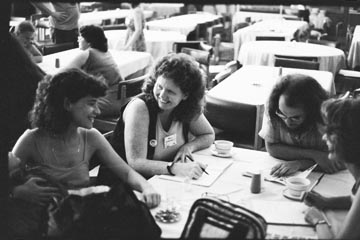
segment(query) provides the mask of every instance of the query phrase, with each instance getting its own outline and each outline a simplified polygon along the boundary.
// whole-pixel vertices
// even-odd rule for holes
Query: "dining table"
[[[285,75],[298,73],[307,75],[312,77],[319,82],[322,87],[332,96],[336,94],[334,80],[334,76],[331,72],[325,71],[310,70],[304,69],[275,67],[273,66],[249,65],[245,65],[208,91],[206,97],[215,99],[218,101],[224,101],[233,103],[238,105],[253,106],[256,108],[254,136],[254,149],[261,149],[261,139],[258,135],[258,133],[261,129],[262,125],[264,106],[267,101],[273,86]],[[249,117],[244,110],[243,116]],[[246,128],[249,126],[238,126],[241,127]]]
[[[344,51],[340,49],[323,45],[302,42],[272,41],[251,41],[243,44],[240,50],[237,60],[244,65],[257,65],[274,66],[275,59],[275,55],[302,57],[317,57],[319,64],[319,70],[332,72],[334,75],[341,69],[346,68],[346,59]]]
[[[188,14],[183,15],[175,16],[163,19],[150,21],[147,22],[146,25],[149,30],[173,31],[175,31],[185,35],[186,37],[191,32],[195,30],[198,24],[214,21],[221,19],[222,17],[221,15],[217,15],[205,12],[198,12],[194,13]]]
[[[348,67],[352,68],[353,69],[356,67],[360,67],[360,25],[357,25],[354,30],[352,39],[351,41],[347,59]]]
[[[173,51],[173,42],[181,42],[186,41],[186,36],[178,32],[172,31],[167,31],[149,30],[145,29],[144,32],[146,48],[146,52],[151,54],[155,61]],[[122,50],[125,44],[126,30],[104,30],[105,35],[108,40],[108,45],[109,49]]]
[[[216,155],[213,145],[208,148],[193,153],[194,160],[208,165],[207,169],[210,174],[216,173],[216,166],[226,163],[230,166],[223,169],[215,181],[209,186],[201,186],[196,183],[209,176],[204,174],[197,180],[188,181],[185,177],[181,177],[174,181],[169,178],[165,178],[158,174],[148,180],[161,195],[162,201],[158,207],[150,209],[162,231],[161,237],[167,239],[179,238],[187,221],[191,207],[196,200],[205,197],[219,198],[225,201],[242,206],[261,215],[267,223],[266,239],[282,239],[318,239],[314,228],[304,220],[305,212],[308,208],[301,199],[288,195],[287,187],[281,183],[268,181],[270,170],[274,165],[284,161],[270,156],[267,152],[233,147],[229,156],[225,158]],[[315,191],[328,196],[342,196],[349,195],[354,181],[348,170],[344,170],[333,174],[325,174],[313,171],[306,176],[302,171],[297,173],[309,179],[312,186],[323,175],[321,179],[314,188]],[[346,211],[328,209],[324,212],[335,233],[340,228],[346,215]],[[248,173],[261,173],[260,193],[252,193],[250,189],[252,179]],[[177,212],[179,217],[173,222],[166,222],[156,218],[159,213],[168,210]]]
[[[170,16],[174,14],[180,13],[182,8],[184,7],[184,4],[182,3],[157,3],[153,2],[155,3],[143,3],[141,4],[141,8],[144,10],[149,10],[153,11],[157,18],[165,17],[165,18]]]
[[[153,58],[150,53],[146,52],[124,51],[120,51],[112,49],[109,50],[113,57],[119,68],[120,74],[123,79],[135,74],[135,73],[139,72],[143,73],[148,72],[153,63]],[[37,65],[48,74],[55,74],[65,66],[83,50],[76,48],[43,56],[43,61]],[[56,61],[60,62],[59,63],[59,67],[56,66]]]
[[[233,33],[234,51],[234,59],[237,59],[239,53],[241,49],[244,44],[251,41],[255,41],[257,36],[265,36],[284,37],[285,41],[291,41],[294,37],[294,33],[298,30],[303,30],[309,27],[307,21],[293,20],[287,20],[280,18],[278,19],[267,19],[253,24],[247,27],[242,28]]]

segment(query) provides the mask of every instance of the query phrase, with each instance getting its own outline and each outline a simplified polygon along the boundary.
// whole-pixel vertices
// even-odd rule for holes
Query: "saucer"
[[[213,155],[219,157],[225,158],[229,158],[232,157],[232,151],[231,149],[229,153],[224,153],[226,154],[219,153],[214,149],[210,149],[210,150],[212,154]]]
[[[180,220],[180,213],[174,210],[170,210],[166,209],[168,210],[160,210],[156,213],[155,218],[158,221],[164,223],[172,223],[176,222]]]
[[[287,198],[292,199],[290,200],[302,201],[302,195],[298,196],[294,196],[289,193],[289,189],[287,188],[283,190],[283,195]]]

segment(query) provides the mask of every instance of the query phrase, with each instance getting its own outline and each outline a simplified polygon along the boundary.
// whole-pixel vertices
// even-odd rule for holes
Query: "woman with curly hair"
[[[16,200],[33,207],[38,207],[40,213],[52,198],[59,195],[59,189],[53,186],[49,186],[43,176],[48,176],[66,189],[76,189],[89,186],[90,182],[89,173],[89,161],[95,154],[101,162],[112,166],[113,173],[119,178],[130,185],[134,189],[142,193],[146,204],[150,207],[158,206],[161,197],[146,180],[123,161],[100,132],[92,128],[94,119],[100,112],[98,106],[98,98],[104,96],[107,88],[104,82],[78,69],[70,69],[52,76],[46,76],[39,84],[36,99],[30,117],[33,129],[26,130],[18,140],[11,152],[21,161],[8,164],[14,168],[19,168],[23,165],[37,168],[38,174],[29,178],[23,183],[13,186],[12,197]],[[29,226],[28,233],[35,232],[41,223]],[[17,237],[24,237],[24,231]],[[16,161],[16,157],[11,160]]]
[[[118,83],[123,80],[121,78],[118,66],[108,49],[107,39],[102,28],[94,25],[87,25],[80,28],[80,34],[78,38],[79,47],[82,51],[71,61],[68,64],[65,68],[76,68],[81,69],[90,74],[104,77],[109,88],[105,96],[99,100],[99,106],[102,116],[109,115],[118,115],[122,103],[117,99]]]
[[[360,185],[360,163],[359,159],[360,153],[360,99],[348,98],[329,99],[323,103],[321,111],[325,122],[325,133],[323,137],[327,144],[329,151],[328,158],[332,161],[339,161],[343,163],[354,178],[355,182],[350,195],[346,196],[331,197],[327,196],[323,196],[318,193],[313,191],[308,193],[305,197],[305,203],[313,207],[308,209],[305,216],[306,221],[315,226],[317,233],[319,239],[360,239],[360,232],[358,225],[360,218],[360,192],[358,189]],[[317,209],[342,209],[349,210],[338,231],[334,232],[335,228],[331,228],[327,225],[322,213]]]
[[[133,168],[146,177],[150,177],[156,174],[167,174],[181,176],[185,176],[196,179],[202,175],[206,166],[201,163],[190,161],[192,152],[211,146],[214,139],[214,132],[211,126],[203,114],[203,110],[205,87],[204,78],[195,61],[189,56],[181,53],[177,54],[172,53],[164,57],[157,62],[149,78],[144,84],[142,95],[134,99],[125,107],[116,127],[113,145],[118,152]]]
[[[276,85],[271,92],[264,115],[263,125],[259,134],[265,141],[266,148],[270,155],[287,161],[276,165],[272,168],[271,173],[275,176],[289,175],[299,170],[304,170],[316,163],[319,165],[320,169],[328,173],[333,173],[345,167],[342,164],[328,160],[326,145],[322,140],[322,135],[321,130],[323,126],[320,110],[322,102],[328,98],[328,94],[315,79],[309,76],[300,74],[285,75]]]

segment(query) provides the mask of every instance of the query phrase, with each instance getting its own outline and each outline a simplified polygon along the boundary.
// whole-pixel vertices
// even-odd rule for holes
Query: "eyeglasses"
[[[354,99],[359,97],[360,95],[360,88],[356,89],[352,91],[348,91],[341,97],[339,98],[341,99],[354,98]]]
[[[302,117],[304,116],[300,115],[289,117],[285,115],[278,109],[279,110],[276,110],[275,114],[284,121],[286,121],[288,119],[292,122],[299,122],[304,118]]]

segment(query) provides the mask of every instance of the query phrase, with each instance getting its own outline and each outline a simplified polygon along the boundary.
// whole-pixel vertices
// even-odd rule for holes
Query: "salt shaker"
[[[252,177],[251,185],[250,187],[251,193],[259,193],[261,189],[261,174],[259,173],[254,173]]]
[[[58,68],[60,67],[60,62],[59,58],[56,58],[55,61],[55,67]]]
[[[281,66],[279,68],[279,77],[282,77],[282,74],[283,70]]]

